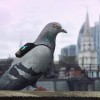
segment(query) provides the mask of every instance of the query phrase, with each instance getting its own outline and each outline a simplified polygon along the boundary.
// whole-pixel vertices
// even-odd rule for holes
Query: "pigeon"
[[[48,68],[53,62],[53,56],[55,48],[55,43],[57,34],[61,32],[66,33],[67,33],[58,22],[50,22],[52,23],[48,23],[43,29],[37,38],[34,42],[35,45],[37,45],[28,52],[23,56],[19,58],[20,57],[16,57],[13,61],[10,68],[4,73],[0,79],[0,90],[21,90],[28,86],[36,86],[36,83],[41,76],[45,73]]]

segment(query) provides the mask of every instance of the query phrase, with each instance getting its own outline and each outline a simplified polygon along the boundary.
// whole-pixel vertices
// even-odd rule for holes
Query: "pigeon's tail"
[[[9,82],[10,81],[8,76],[4,75],[0,78],[0,90],[4,90],[3,89]]]
[[[32,83],[28,80],[23,77],[21,77],[18,79],[11,79],[7,76],[4,76],[0,78],[0,90],[21,90],[29,85],[31,85]],[[37,80],[34,81],[34,87],[36,87],[36,84]],[[33,86],[33,85],[32,85],[32,86]]]
[[[23,80],[25,81],[19,80],[13,80],[11,81],[7,84],[4,86],[0,88],[2,90],[20,90],[26,87],[27,87],[27,81]]]

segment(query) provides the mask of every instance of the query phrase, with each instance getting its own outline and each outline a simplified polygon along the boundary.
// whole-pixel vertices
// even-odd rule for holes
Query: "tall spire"
[[[20,40],[19,47],[20,49],[22,46],[22,40]]]
[[[23,47],[22,46],[22,34],[20,34],[20,37],[19,48]]]
[[[89,17],[88,13],[87,11],[86,17],[84,30],[84,35],[90,36],[91,33],[90,30]]]
[[[99,23],[100,21],[100,13],[99,15]]]

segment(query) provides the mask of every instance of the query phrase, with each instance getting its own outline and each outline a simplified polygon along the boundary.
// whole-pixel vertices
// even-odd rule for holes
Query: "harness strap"
[[[37,46],[43,45],[51,49],[50,47],[44,44],[40,44],[36,45],[35,43],[27,43],[23,46],[15,53],[16,57],[20,58],[21,57],[25,55],[27,53],[32,49],[36,47]]]

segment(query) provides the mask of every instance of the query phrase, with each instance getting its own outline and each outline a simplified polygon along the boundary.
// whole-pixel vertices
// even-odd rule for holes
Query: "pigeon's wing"
[[[53,55],[50,49],[51,48],[49,48],[45,46],[41,45],[42,46],[38,46],[31,50],[31,51],[21,58],[19,58],[15,59],[12,65],[8,71],[6,72],[5,73],[0,80],[0,89],[11,90],[18,90],[22,89],[28,85],[30,85],[34,84],[37,80],[39,78],[40,78],[47,69],[49,65],[50,64],[51,64],[53,59]]]

